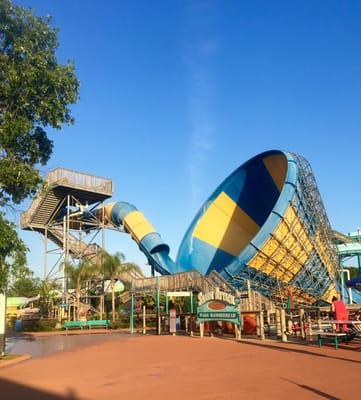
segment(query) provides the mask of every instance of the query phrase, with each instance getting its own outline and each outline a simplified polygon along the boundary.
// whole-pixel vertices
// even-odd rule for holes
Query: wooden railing
[[[242,291],[240,294],[240,307],[242,311],[261,311],[265,309],[275,309],[276,305],[269,299],[258,292],[252,290],[249,291]]]
[[[27,226],[31,218],[35,212],[42,202],[46,195],[47,191],[47,187],[45,184],[37,193],[30,206],[27,211],[22,213],[20,219],[21,227],[23,227]]]
[[[56,184],[65,184],[70,186],[81,187],[85,188],[94,192],[104,193],[105,194],[112,195],[113,188],[112,187],[112,180],[97,176],[83,173],[63,168],[57,168],[49,173],[46,179],[48,185]]]
[[[21,214],[20,222],[22,227],[27,226],[30,220],[46,196],[49,186],[56,185],[54,184],[69,186],[107,195],[112,195],[113,189],[112,180],[108,179],[63,168],[57,168],[49,173],[46,178],[44,187],[39,190],[36,196],[33,200],[32,203],[27,211]]]
[[[163,292],[168,291],[191,290],[195,289],[204,293],[208,292],[216,287],[220,287],[221,291],[225,289],[224,285],[220,285],[220,282],[216,282],[210,277],[205,277],[195,270],[192,271],[184,272],[159,277],[159,289]],[[137,279],[133,281],[133,290],[136,292],[149,292],[157,289],[158,281],[158,277],[149,277],[147,278]]]

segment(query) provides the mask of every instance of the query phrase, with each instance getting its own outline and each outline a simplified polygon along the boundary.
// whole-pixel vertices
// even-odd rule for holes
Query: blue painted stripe
[[[256,160],[246,169],[246,173],[243,172],[241,178],[245,181],[237,184],[232,183],[226,187],[224,191],[234,200],[243,211],[247,214],[261,227],[270,213],[280,194],[277,187],[263,162],[262,158],[257,160]],[[239,191],[240,184],[244,185],[246,189]]]
[[[118,224],[122,224],[124,219],[127,214],[133,211],[137,211],[137,208],[131,204],[126,202],[118,202],[113,205],[111,212],[111,218],[114,223],[118,225]]]
[[[155,232],[152,232],[148,234],[141,240],[141,243],[144,247],[150,253],[154,253],[160,251],[165,251],[169,253],[170,248],[169,247],[162,239],[159,233]]]
[[[238,258],[218,248],[215,253],[209,264],[209,267],[207,273],[209,273],[213,270],[215,270],[219,272],[223,270],[225,266],[229,265],[233,262],[231,261],[236,261]]]
[[[177,260],[177,265],[181,266],[181,270],[188,270],[196,269],[200,272],[205,275],[213,269],[220,270],[224,268],[235,257],[200,240],[198,238],[192,237],[189,246],[192,250],[192,252],[186,251],[181,251]]]

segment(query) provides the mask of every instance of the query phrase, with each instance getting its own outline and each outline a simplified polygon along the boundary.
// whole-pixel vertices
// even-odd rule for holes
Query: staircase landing
[[[83,204],[91,205],[98,202],[101,202],[111,197],[113,193],[113,187],[112,180],[63,168],[57,168],[49,173],[45,180],[45,185],[37,194],[28,210],[21,215],[21,228],[27,230],[35,230],[44,233],[45,228],[62,208],[66,206],[66,199],[68,195],[71,195]]]

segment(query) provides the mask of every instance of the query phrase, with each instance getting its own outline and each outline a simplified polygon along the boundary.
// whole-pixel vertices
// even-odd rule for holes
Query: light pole
[[[5,284],[4,292],[0,294],[0,352],[1,356],[5,355],[5,347],[6,327],[6,308],[7,288]]]

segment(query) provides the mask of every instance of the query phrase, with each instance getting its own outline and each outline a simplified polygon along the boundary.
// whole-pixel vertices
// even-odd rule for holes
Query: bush
[[[55,319],[42,319],[38,320],[28,320],[23,321],[23,331],[26,332],[45,332],[56,331],[56,325],[58,321]]]
[[[125,328],[129,328],[129,318],[124,318],[122,319],[116,320],[111,322],[109,326],[109,328],[114,329]]]

